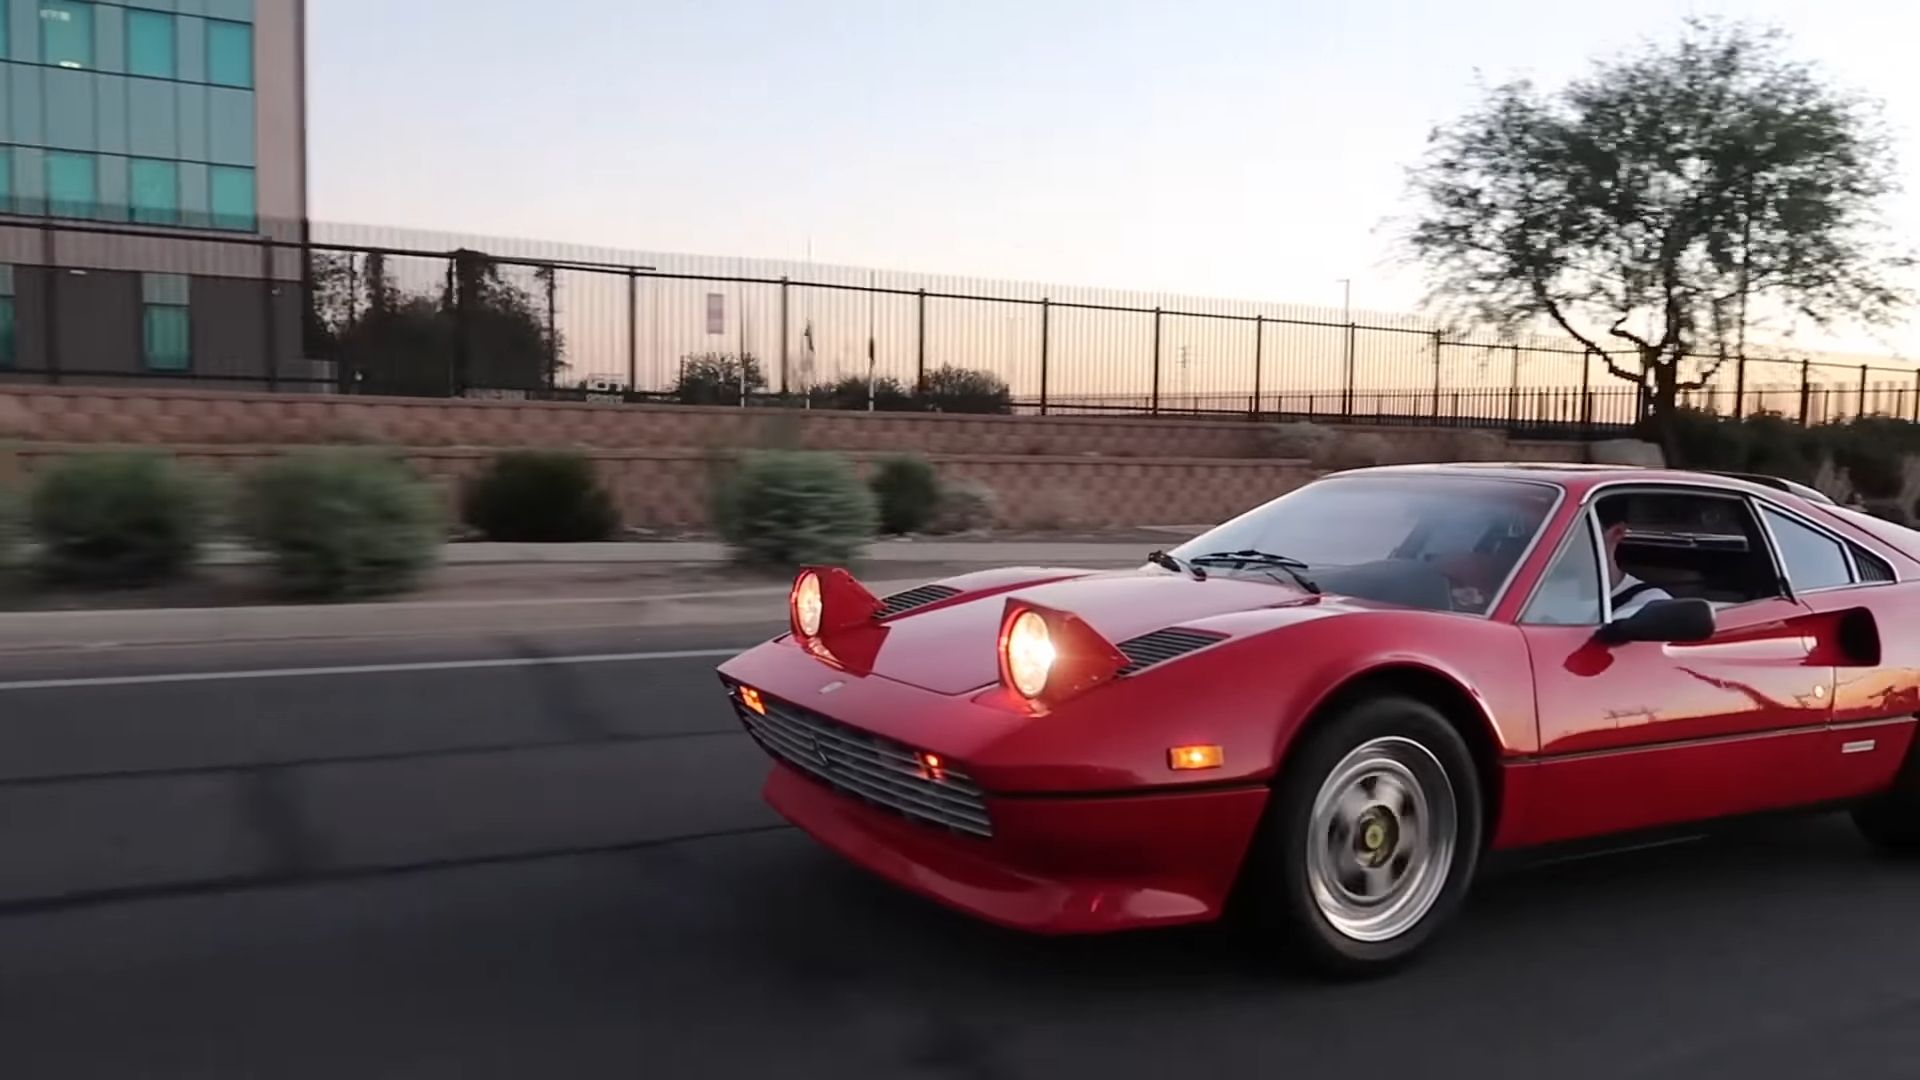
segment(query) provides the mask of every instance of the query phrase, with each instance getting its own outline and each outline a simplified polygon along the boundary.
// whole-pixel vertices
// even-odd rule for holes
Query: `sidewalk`
[[[944,540],[888,540],[871,542],[858,561],[865,563],[914,563],[1008,565],[1028,564],[1075,565],[1087,562],[1142,561],[1154,545],[1135,542]],[[479,542],[452,543],[444,547],[443,562],[449,566],[544,564],[660,564],[719,565],[729,562],[728,550],[722,543],[697,541],[641,542],[530,544]],[[202,563],[211,566],[257,565],[264,560],[258,552],[234,545],[212,545],[206,551]],[[1182,532],[1170,531],[1160,546],[1173,547],[1187,539]]]
[[[717,543],[635,543],[570,545],[455,544],[448,547],[444,564],[413,594],[368,602],[337,604],[274,603],[260,594],[255,554],[235,547],[210,551],[199,581],[172,592],[104,595],[79,606],[0,612],[0,653],[86,648],[424,636],[448,633],[534,632],[615,627],[720,626],[778,623],[784,617],[787,578],[735,568]],[[1042,566],[1102,570],[1140,566],[1149,550],[1136,543],[942,542],[876,542],[852,569],[866,586],[881,596],[947,577],[995,566]]]

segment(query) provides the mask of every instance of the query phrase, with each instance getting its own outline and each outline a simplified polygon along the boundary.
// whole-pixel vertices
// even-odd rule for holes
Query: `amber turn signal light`
[[[757,689],[747,686],[740,686],[740,698],[743,704],[750,710],[761,715],[766,715],[766,707],[761,695]]]
[[[1195,745],[1171,748],[1168,752],[1169,766],[1175,770],[1196,770],[1218,768],[1224,764],[1223,749],[1217,745]]]

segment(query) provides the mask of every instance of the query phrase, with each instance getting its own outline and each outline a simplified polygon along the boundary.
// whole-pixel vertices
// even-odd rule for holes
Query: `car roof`
[[[1515,480],[1551,483],[1562,487],[1577,499],[1601,484],[1630,480],[1635,482],[1707,484],[1734,492],[1776,495],[1784,492],[1809,501],[1831,502],[1814,489],[1778,478],[1749,474],[1620,465],[1555,462],[1447,462],[1378,466],[1328,475],[1412,475]]]

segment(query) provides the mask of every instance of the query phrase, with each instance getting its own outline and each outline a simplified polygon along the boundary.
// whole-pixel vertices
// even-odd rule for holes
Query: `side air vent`
[[[936,585],[927,585],[888,596],[883,599],[879,618],[888,618],[958,595],[960,590],[948,586]]]
[[[1864,583],[1889,583],[1897,580],[1892,567],[1876,555],[1857,545],[1851,545],[1856,564],[1859,570],[1859,580]]]
[[[1134,674],[1144,669],[1205,647],[1223,639],[1226,635],[1179,628],[1170,628],[1152,632],[1121,643],[1117,646],[1130,662],[1119,672],[1122,676]]]

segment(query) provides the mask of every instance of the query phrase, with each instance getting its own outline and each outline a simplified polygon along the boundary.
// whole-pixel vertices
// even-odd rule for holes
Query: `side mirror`
[[[1709,601],[1698,599],[1667,599],[1650,602],[1631,615],[1601,627],[1596,636],[1603,644],[1614,645],[1632,642],[1680,643],[1705,641],[1711,638],[1717,628],[1714,611]]]

